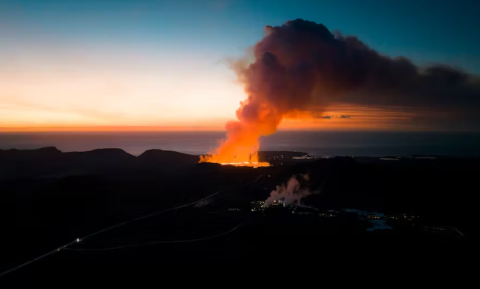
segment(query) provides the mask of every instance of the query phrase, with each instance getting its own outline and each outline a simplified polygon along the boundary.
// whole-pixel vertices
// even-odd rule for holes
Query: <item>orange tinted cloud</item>
[[[439,130],[434,124],[428,122],[428,119],[443,120],[447,122],[452,115],[448,114],[420,109],[407,109],[399,107],[372,107],[337,103],[330,105],[326,111],[320,112],[312,111],[294,112],[286,116],[279,129],[306,129],[329,130],[409,130],[407,131]]]

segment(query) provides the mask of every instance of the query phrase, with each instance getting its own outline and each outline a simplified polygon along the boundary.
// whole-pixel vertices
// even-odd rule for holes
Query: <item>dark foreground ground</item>
[[[401,254],[411,262],[425,255],[468,252],[473,234],[475,210],[474,203],[479,159],[431,158],[339,158],[297,161],[291,159],[304,153],[278,152],[263,152],[260,157],[273,163],[273,167],[255,169],[230,167],[213,164],[196,164],[199,157],[164,151],[150,151],[136,158],[120,150],[99,150],[91,152],[64,154],[53,148],[33,151],[0,151],[0,191],[3,204],[0,273],[53,250],[52,254],[0,278],[0,284],[15,285],[56,285],[61,286],[126,285],[153,284],[195,285],[216,283],[211,279],[225,270],[228,277],[239,267],[260,266],[297,266],[351,259],[359,253],[368,256]],[[393,229],[367,232],[370,223],[349,215],[326,218],[294,215],[287,209],[272,209],[262,212],[251,212],[250,205],[253,200],[265,200],[276,186],[286,182],[292,175],[301,173],[310,175],[309,189],[321,192],[304,199],[304,203],[320,210],[351,208],[394,215],[406,213],[420,217],[414,226],[401,223],[393,224]],[[80,242],[61,248],[79,238]],[[242,276],[239,284],[249,280]],[[464,235],[455,234],[452,228]],[[438,231],[430,228],[446,228]]]

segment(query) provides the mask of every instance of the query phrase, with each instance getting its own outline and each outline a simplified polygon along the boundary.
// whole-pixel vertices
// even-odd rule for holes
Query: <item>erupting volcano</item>
[[[223,165],[245,166],[252,167],[259,167],[270,166],[269,162],[260,162],[258,157],[259,141],[259,137],[263,135],[267,135],[275,132],[276,128],[280,122],[281,118],[273,124],[266,106],[264,113],[255,112],[254,119],[249,119],[244,116],[245,109],[249,109],[252,104],[247,104],[248,99],[237,112],[238,121],[234,121],[228,122],[226,126],[227,134],[227,138],[221,144],[211,155],[201,156],[200,162],[210,162],[219,163]]]
[[[391,58],[381,54],[369,47],[354,36],[343,36],[339,34],[332,34],[324,25],[298,19],[276,27],[266,26],[264,38],[253,47],[253,57],[232,63],[232,67],[243,84],[248,98],[242,102],[236,113],[237,120],[226,123],[226,139],[222,141],[219,147],[200,158],[200,162],[208,162],[257,167],[270,165],[258,160],[259,137],[275,133],[283,118],[301,114],[321,115],[328,105],[346,104],[387,109],[409,108],[418,111],[430,111],[433,107],[441,111],[478,120],[477,114],[468,107],[478,107],[479,101],[480,81],[471,75],[447,66],[435,66],[420,68],[404,57]]]
[[[240,81],[245,84],[245,91],[249,98],[242,102],[236,113],[238,121],[230,121],[226,125],[227,138],[209,155],[201,156],[200,162],[213,162],[228,165],[257,167],[270,166],[268,162],[259,162],[258,151],[260,146],[259,137],[275,133],[285,114],[289,112],[303,108],[303,104],[297,101],[309,96],[312,84],[303,88],[304,81],[299,81],[298,77],[303,77],[303,73],[292,75],[297,71],[292,71],[278,62],[276,53],[283,53],[276,48],[275,40],[279,35],[275,29],[283,29],[294,22],[288,22],[284,26],[275,28],[267,25],[266,30],[267,34],[263,40],[256,44],[254,51],[254,60],[249,66],[245,60],[235,62],[231,65],[236,72]]]
[[[232,67],[237,74],[239,79],[244,85],[248,98],[240,104],[240,108],[236,112],[237,121],[231,121],[226,124],[227,138],[221,142],[220,146],[208,155],[201,157],[200,162],[210,162],[240,166],[249,166],[254,167],[269,166],[269,162],[259,162],[258,151],[260,146],[259,137],[275,133],[284,116],[296,111],[306,111],[312,102],[317,82],[314,62],[309,58],[316,57],[319,44],[334,40],[334,36],[321,24],[298,19],[294,21],[290,21],[279,27],[265,26],[265,37],[255,45],[253,52],[253,61],[249,62],[245,59],[232,63]]]

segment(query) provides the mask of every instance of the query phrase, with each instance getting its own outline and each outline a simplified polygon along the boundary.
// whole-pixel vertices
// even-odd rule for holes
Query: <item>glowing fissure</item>
[[[222,165],[242,166],[257,168],[258,167],[266,167],[270,166],[270,163],[266,162],[239,162],[235,163],[219,163]]]

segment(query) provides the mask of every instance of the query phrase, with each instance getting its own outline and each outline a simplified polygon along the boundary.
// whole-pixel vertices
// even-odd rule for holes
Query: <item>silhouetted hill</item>
[[[63,153],[54,147],[48,147],[44,148],[31,150],[18,150],[14,149],[8,150],[0,150],[0,179],[19,177],[26,177],[45,174],[55,171],[65,171],[68,165],[63,157]]]
[[[70,152],[64,153],[54,147],[48,147],[34,150],[0,150],[0,179],[17,178],[44,177],[63,177],[68,175],[89,174],[115,175],[123,173],[130,173],[139,170],[143,172],[148,171],[170,171],[189,167],[192,168],[198,163],[199,157],[172,151],[156,150],[148,150],[138,157],[129,154],[121,149],[115,148],[98,149],[84,152]]]
[[[90,159],[98,161],[127,161],[135,159],[135,156],[131,155],[120,149],[114,148],[109,148],[105,149],[98,149],[90,151],[82,152],[73,152],[63,153],[65,157],[75,160],[83,160],[87,161]]]
[[[147,168],[170,169],[182,167],[191,167],[198,163],[199,157],[197,156],[180,153],[173,151],[167,151],[156,149],[146,151],[137,158],[141,167]]]
[[[103,172],[108,173],[112,170],[116,171],[130,168],[134,165],[136,160],[135,156],[131,155],[120,149],[114,148],[110,148],[106,149],[97,149],[92,151],[82,152],[76,152],[64,153],[64,157],[69,163],[71,165],[87,171],[88,172]]]
[[[0,161],[4,162],[5,161],[9,161],[11,160],[16,161],[23,160],[32,161],[41,159],[45,159],[59,156],[63,153],[55,147],[47,147],[43,148],[30,150],[16,150],[18,149],[2,150],[0,148]]]

